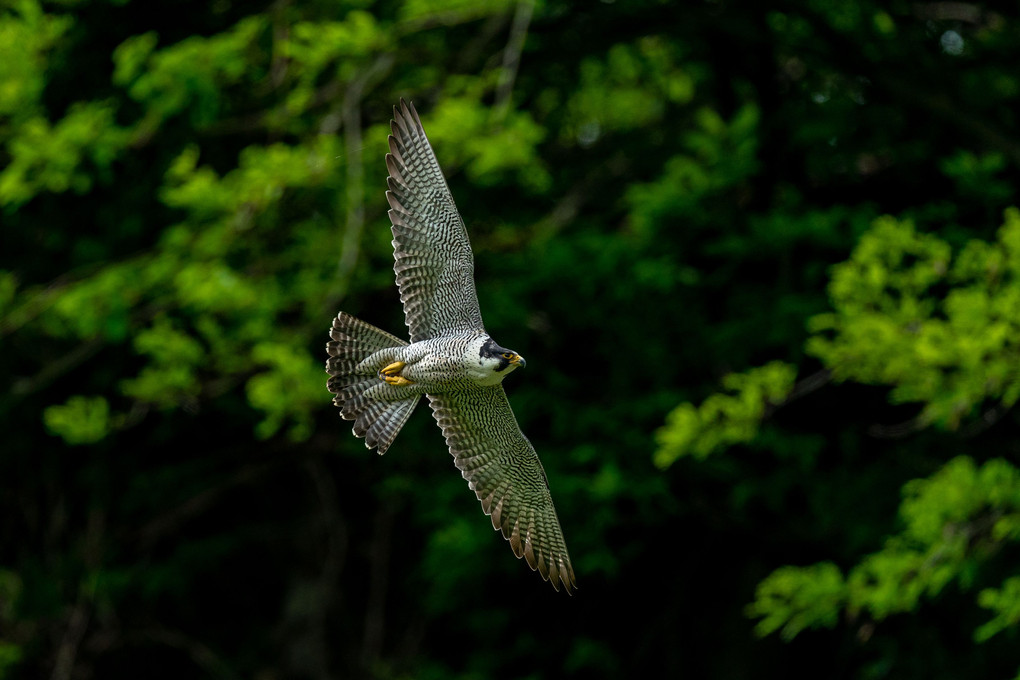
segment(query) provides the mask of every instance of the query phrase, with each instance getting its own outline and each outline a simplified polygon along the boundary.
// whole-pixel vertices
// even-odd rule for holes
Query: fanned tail
[[[381,350],[404,346],[409,343],[341,311],[334,321],[330,333],[332,341],[327,344],[328,358],[325,371],[331,375],[326,387],[335,395],[332,403],[339,407],[343,419],[354,421],[353,431],[356,437],[364,437],[367,448],[376,448],[381,456],[388,449],[419,401],[420,395],[398,401],[384,401],[373,398],[367,391],[381,384],[378,371],[383,368],[384,360],[366,365],[364,361]]]

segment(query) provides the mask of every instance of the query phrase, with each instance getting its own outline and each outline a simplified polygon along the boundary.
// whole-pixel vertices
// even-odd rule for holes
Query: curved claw
[[[390,364],[380,370],[380,374],[387,376],[395,376],[406,366],[405,362],[401,362],[397,361]]]
[[[380,370],[379,372],[381,379],[391,385],[397,386],[401,386],[413,384],[411,381],[402,376],[398,375],[401,370],[405,367],[406,363],[398,361],[390,364]]]

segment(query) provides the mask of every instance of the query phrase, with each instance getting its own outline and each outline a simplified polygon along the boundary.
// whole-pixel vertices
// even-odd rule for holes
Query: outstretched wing
[[[441,427],[457,466],[482,504],[483,511],[490,516],[495,529],[501,530],[517,557],[524,557],[531,568],[536,570],[558,590],[561,584],[569,594],[576,586],[574,573],[548,486],[546,475],[534,448],[520,430],[501,384],[477,390],[428,396],[436,419]]]
[[[479,330],[483,328],[473,277],[473,257],[466,229],[414,107],[401,99],[399,107],[395,107],[386,162],[389,173],[387,198],[391,208],[389,215],[392,225],[396,280],[412,342],[465,330]]]

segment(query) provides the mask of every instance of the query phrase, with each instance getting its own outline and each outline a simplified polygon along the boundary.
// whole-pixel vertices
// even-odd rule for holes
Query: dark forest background
[[[1017,3],[758,1],[314,0],[234,1],[8,0],[0,5],[0,491],[0,679],[638,678],[1020,678],[1020,417],[1020,211],[1020,7]],[[366,450],[331,404],[323,368],[328,325],[340,308],[401,336],[405,326],[393,278],[383,159],[392,107],[401,96],[415,102],[472,236],[480,301],[489,333],[529,361],[505,383],[518,420],[542,457],[578,576],[578,594],[557,593],[511,554],[460,477],[426,408],[420,408],[383,458]]]

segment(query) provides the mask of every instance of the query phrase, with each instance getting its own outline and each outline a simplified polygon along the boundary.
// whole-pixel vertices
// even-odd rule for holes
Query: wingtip
[[[420,126],[420,119],[412,100],[407,103],[407,109],[412,119]]]
[[[559,592],[561,586],[568,595],[573,596],[577,588],[576,580],[572,568],[569,563],[565,564],[561,562],[558,567],[555,567],[547,572],[540,572],[544,579],[548,580],[555,590]]]
[[[398,136],[402,133],[406,135],[411,133],[412,130],[417,130],[420,135],[424,132],[420,119],[413,102],[401,97],[398,104],[393,107],[393,118],[391,121],[391,128],[392,136]]]
[[[518,528],[515,524],[513,531],[507,532],[494,518],[492,523],[495,530],[502,531],[503,536],[508,540],[515,555],[519,559],[523,559],[528,566],[539,574],[543,580],[548,581],[555,591],[559,592],[561,585],[567,594],[572,596],[577,589],[576,580],[569,557],[565,554],[561,556],[551,555],[552,560],[547,562],[542,553],[534,550],[533,543],[529,540],[522,540],[517,533]],[[492,519],[497,514],[486,512]]]
[[[561,574],[561,580],[568,595],[573,596],[578,587],[576,581],[572,568],[568,568],[565,580]]]
[[[398,104],[393,107],[393,119],[391,122],[391,128],[395,125],[399,127],[402,131],[406,131],[408,124],[413,121],[411,114],[413,107],[413,103],[410,107],[405,99],[401,97]]]

